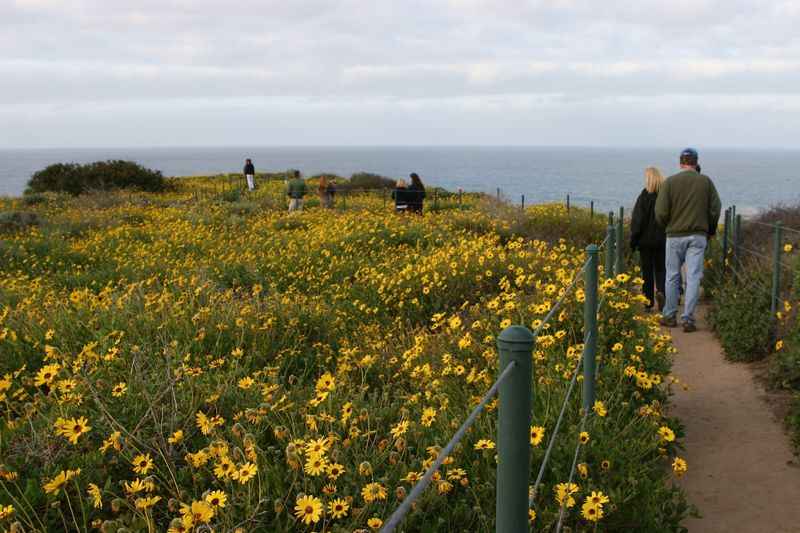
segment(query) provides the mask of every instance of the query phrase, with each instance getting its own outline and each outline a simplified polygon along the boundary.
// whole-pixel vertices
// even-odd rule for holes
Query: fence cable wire
[[[536,479],[529,496],[529,507],[533,506],[538,489],[550,458],[553,447],[566,411],[566,408],[574,388],[584,357],[580,357],[573,370],[571,381],[564,398],[559,415],[551,435],[541,464]],[[589,341],[593,340],[592,336],[587,334],[584,339],[584,350]]]
[[[597,359],[596,357],[595,374],[595,380],[597,380],[603,362],[605,357]],[[603,292],[603,293],[597,304],[597,314],[599,319],[600,310],[605,300],[607,294],[607,290]]]
[[[567,487],[564,500],[561,503],[558,522],[556,528],[556,533],[560,533],[562,526],[566,507],[565,503],[569,498],[569,488],[573,481],[579,455],[582,445],[580,438],[580,436],[576,445],[571,468],[567,483]],[[580,428],[580,433],[585,432],[589,414],[588,410],[582,417]]]
[[[538,337],[539,334],[555,313],[561,306],[569,294],[578,282],[588,266],[590,260],[587,258],[582,267],[578,269],[570,284],[566,287],[561,295],[554,305],[553,305],[544,318],[539,326],[534,329],[533,333],[534,337]]]
[[[441,466],[445,460],[460,441],[491,399],[495,395],[501,384],[511,373],[517,364],[513,361],[506,366],[490,389],[486,393],[464,422],[459,428],[444,448],[440,451],[435,460],[422,477],[415,485],[409,494],[394,512],[380,531],[384,533],[391,533],[402,521],[414,502],[425,490],[431,482],[434,474]]]
[[[747,282],[752,284],[763,291],[771,300],[772,298],[772,291],[764,285],[759,281],[754,278],[749,278],[744,275],[732,264],[729,264],[730,267],[734,273],[737,278],[742,281]]]
[[[739,244],[739,249],[744,251],[752,255],[760,258],[765,260],[769,262],[773,262],[773,258],[767,255]],[[779,260],[779,265],[788,270],[793,272],[794,268],[793,267]]]
[[[755,220],[748,220],[744,222],[747,224],[753,224],[774,229],[776,224],[772,223],[767,223]],[[786,230],[800,235],[800,230],[785,226],[782,226],[782,230]]]

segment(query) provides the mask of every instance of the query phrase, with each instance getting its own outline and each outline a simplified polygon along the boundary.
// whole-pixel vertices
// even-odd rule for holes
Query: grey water
[[[32,173],[56,162],[88,162],[111,159],[132,160],[170,176],[201,175],[241,171],[245,157],[253,158],[257,171],[274,171],[297,168],[309,176],[324,171],[347,177],[357,171],[367,171],[395,178],[407,177],[410,172],[417,172],[426,184],[454,190],[479,191],[495,194],[499,188],[502,196],[511,202],[519,202],[524,194],[526,204],[565,199],[569,193],[574,204],[585,205],[592,199],[598,209],[612,209],[619,205],[630,206],[642,188],[644,167],[656,165],[666,176],[677,171],[678,154],[683,147],[642,148],[548,147],[191,147],[27,149],[0,149],[0,197],[21,195]],[[724,205],[737,205],[739,212],[753,212],[776,204],[800,202],[800,191],[797,186],[800,150],[754,150],[694,147],[699,149],[701,169],[714,180]]]

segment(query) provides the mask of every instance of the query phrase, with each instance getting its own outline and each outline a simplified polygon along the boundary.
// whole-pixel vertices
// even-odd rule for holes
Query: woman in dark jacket
[[[632,250],[639,249],[643,284],[643,293],[649,301],[648,309],[652,309],[653,304],[657,301],[657,310],[662,310],[664,303],[665,277],[665,257],[666,237],[665,230],[655,221],[655,205],[659,189],[664,180],[663,176],[656,167],[648,167],[645,171],[645,187],[640,194],[637,200],[633,211],[631,223],[631,237],[630,246]]]
[[[396,188],[392,191],[391,196],[395,204],[395,211],[399,213],[404,213],[410,210],[410,192],[404,180],[401,179],[396,181]]]
[[[423,209],[423,202],[426,195],[424,186],[416,173],[411,173],[410,175],[411,183],[408,189],[409,193],[409,205],[408,207],[409,211],[416,213],[421,214]]]

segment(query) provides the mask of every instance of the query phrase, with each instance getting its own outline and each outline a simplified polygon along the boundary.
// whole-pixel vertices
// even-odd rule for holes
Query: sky
[[[435,145],[713,146],[794,148],[800,129],[800,0],[527,0],[435,0],[413,1],[351,0],[138,0],[0,0],[0,147],[142,146]]]

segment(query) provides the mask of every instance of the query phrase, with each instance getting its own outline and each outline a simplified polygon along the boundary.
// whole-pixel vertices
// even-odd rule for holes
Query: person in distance
[[[408,188],[409,194],[408,210],[414,213],[421,214],[423,210],[423,203],[426,195],[425,188],[417,173],[412,172],[410,175],[411,183]]]
[[[243,169],[243,173],[246,179],[248,188],[251,191],[253,191],[255,187],[254,179],[255,173],[255,169],[251,159],[247,158]]]
[[[395,211],[399,213],[406,213],[409,209],[409,201],[411,192],[409,190],[404,179],[399,179],[396,183],[396,187],[392,192],[391,196],[395,204]]]
[[[302,211],[303,207],[304,196],[306,195],[307,190],[305,181],[302,179],[298,170],[293,170],[291,173],[292,178],[288,181],[286,193],[289,198],[289,212],[298,211]]]

